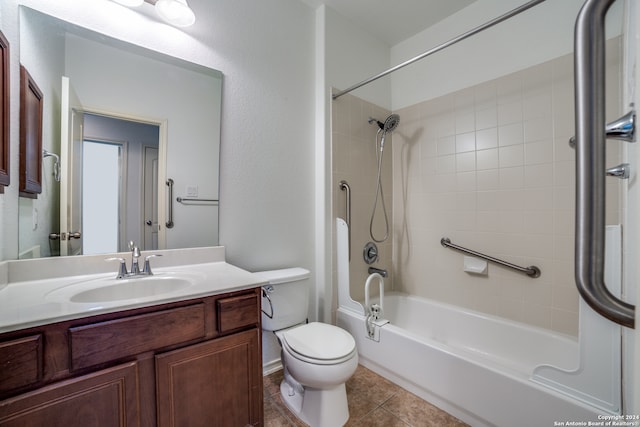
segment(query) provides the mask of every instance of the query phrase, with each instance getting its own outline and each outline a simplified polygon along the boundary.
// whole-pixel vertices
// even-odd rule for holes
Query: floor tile
[[[283,378],[283,370],[279,370],[271,374],[263,377],[264,395],[271,396],[280,392],[280,384]]]
[[[353,426],[358,425],[357,423],[375,410],[379,405],[364,396],[360,395],[356,393],[349,393],[348,396],[348,405],[350,417],[347,426]]]
[[[277,406],[272,399],[268,398],[269,399],[265,399],[264,406],[264,427],[289,427],[293,425],[279,410]]]
[[[439,427],[450,426],[464,426],[465,424],[461,422],[454,417],[402,388],[397,394],[384,403],[382,407],[408,424],[412,426],[435,426]]]
[[[347,427],[427,427],[431,426],[446,427],[461,427],[467,425],[447,413],[364,367],[360,365],[353,376],[346,383],[347,394],[350,416]],[[265,418],[264,425],[268,427],[301,427],[305,426],[286,406],[281,397],[279,387],[283,377],[281,370],[264,377],[264,412]]]
[[[380,376],[368,369],[360,365],[357,369],[355,374],[347,381],[346,386],[348,396],[356,394],[364,397],[378,404],[382,404],[401,389],[400,387]]]
[[[364,418],[352,425],[355,427],[412,427],[400,419],[387,411],[383,407],[379,407]]]

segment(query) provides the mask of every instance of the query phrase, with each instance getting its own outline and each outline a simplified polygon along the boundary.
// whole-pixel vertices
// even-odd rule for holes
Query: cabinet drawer
[[[42,337],[40,334],[4,342],[0,342],[0,392],[4,392],[26,386],[37,382],[41,380],[43,373],[43,342]]]
[[[191,306],[172,309],[110,321],[75,327],[69,329],[71,356],[71,369],[75,370],[150,351],[172,345],[205,337],[205,315],[204,304],[197,304]]]
[[[260,314],[258,295],[254,293],[225,298],[222,298],[217,301],[218,325],[218,329],[221,334],[238,328],[255,325],[259,324]]]

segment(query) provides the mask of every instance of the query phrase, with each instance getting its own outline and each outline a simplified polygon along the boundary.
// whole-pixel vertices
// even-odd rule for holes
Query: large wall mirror
[[[100,253],[126,251],[128,242],[133,240],[144,250],[210,246],[218,245],[218,216],[220,127],[222,76],[221,72],[145,49],[81,28],[20,5],[20,60],[43,92],[43,129],[42,192],[35,198],[19,198],[19,258]]]

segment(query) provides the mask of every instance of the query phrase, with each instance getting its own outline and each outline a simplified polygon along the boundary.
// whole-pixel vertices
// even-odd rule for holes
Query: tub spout
[[[379,269],[374,267],[369,267],[368,269],[368,273],[371,274],[376,273],[380,274],[383,278],[387,278],[388,276],[388,271],[383,269]]]

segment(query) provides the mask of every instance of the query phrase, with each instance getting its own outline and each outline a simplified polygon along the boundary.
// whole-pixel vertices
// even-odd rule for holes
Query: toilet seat
[[[349,333],[342,329],[332,325],[317,322],[313,322],[285,331],[279,335],[283,346],[289,353],[292,356],[299,360],[309,363],[319,365],[330,365],[342,363],[352,358],[356,352],[356,348],[355,341]]]

